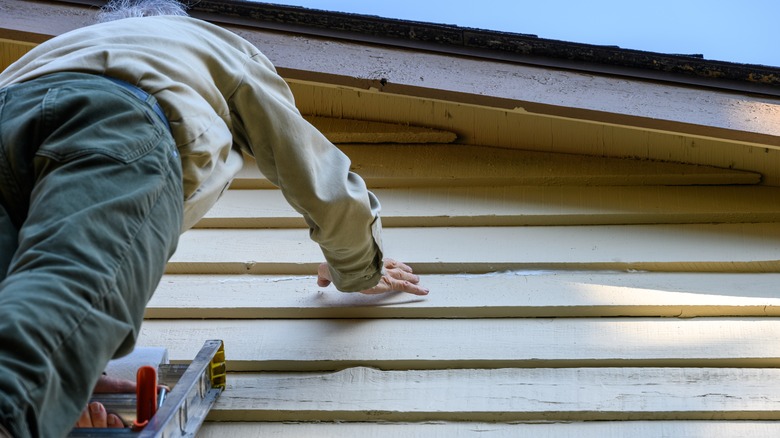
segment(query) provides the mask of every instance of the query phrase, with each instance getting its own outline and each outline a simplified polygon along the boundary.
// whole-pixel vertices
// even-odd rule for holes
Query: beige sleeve
[[[256,55],[248,62],[242,84],[230,98],[231,112],[236,143],[246,152],[254,156],[259,169],[266,177],[280,188],[287,201],[303,216],[310,229],[310,237],[320,245],[325,259],[330,265],[334,285],[341,291],[358,291],[375,286],[381,277],[382,261],[380,205],[375,196],[368,191],[362,178],[350,171],[350,159],[304,119],[295,106],[293,96],[288,86],[264,56]]]

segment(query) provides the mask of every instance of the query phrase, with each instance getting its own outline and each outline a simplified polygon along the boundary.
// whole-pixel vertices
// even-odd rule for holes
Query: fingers
[[[413,269],[409,266],[404,263],[388,258],[384,258],[384,266],[387,271],[396,269],[408,273],[412,273]]]
[[[99,379],[93,391],[95,393],[134,393],[136,390],[136,382],[131,380],[121,379],[103,374]]]
[[[102,428],[124,428],[125,426],[119,416],[107,412],[103,404],[99,402],[92,402],[83,410],[77,422],[75,427]],[[135,393],[136,389],[136,382],[130,380],[122,379],[106,375],[101,375],[92,393]]]
[[[88,406],[86,407],[85,407],[80,416],[77,422],[75,427],[90,427],[92,426],[92,422],[90,412],[90,407]]]
[[[383,275],[376,287],[360,291],[364,294],[379,294],[393,291],[409,293],[415,295],[421,296],[429,294],[429,290],[419,285],[420,277],[414,274],[412,268],[404,263],[388,258],[383,259],[384,271]],[[332,283],[328,263],[321,263],[318,267],[318,272],[317,285],[320,287],[326,287]]]
[[[360,292],[364,294],[378,294],[393,291],[403,292],[421,296],[429,294],[429,289],[419,286],[420,278],[412,272],[412,268],[403,263],[390,259],[385,259],[384,263],[385,267],[385,272],[378,285],[370,289],[368,289]]]
[[[117,415],[107,413],[102,403],[96,402],[92,402],[83,410],[76,424],[76,427],[107,428],[122,428],[125,426]]]
[[[320,287],[326,287],[331,284],[331,280],[329,268],[327,263],[321,263],[318,267],[318,274],[317,285]]]
[[[361,291],[360,293],[369,295],[386,293],[387,292],[402,292],[420,296],[424,296],[428,294],[429,290],[409,281],[394,279],[383,277],[379,284],[373,288]]]

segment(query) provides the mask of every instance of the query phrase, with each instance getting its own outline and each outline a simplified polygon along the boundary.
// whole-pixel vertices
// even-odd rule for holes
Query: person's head
[[[181,16],[188,16],[185,6],[176,0],[112,0],[102,7],[96,18],[98,23],[108,22],[125,18],[168,15]]]

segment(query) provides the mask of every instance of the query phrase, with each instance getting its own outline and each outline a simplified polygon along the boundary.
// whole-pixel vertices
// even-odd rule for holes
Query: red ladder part
[[[157,370],[151,366],[143,366],[138,369],[137,376],[136,399],[137,397],[136,412],[136,419],[133,424],[133,430],[141,430],[146,426],[156,412],[157,408],[158,393],[157,376]]]

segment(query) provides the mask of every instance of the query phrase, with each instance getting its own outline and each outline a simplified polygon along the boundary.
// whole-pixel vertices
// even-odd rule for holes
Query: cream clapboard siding
[[[780,431],[780,374],[780,323],[779,266],[780,254],[780,188],[755,185],[755,174],[694,166],[581,158],[581,173],[575,156],[534,153],[535,162],[526,152],[452,146],[453,154],[431,154],[431,144],[375,145],[341,145],[383,201],[386,255],[411,262],[432,292],[427,298],[404,295],[367,296],[317,288],[313,274],[321,257],[298,216],[255,170],[246,167],[238,183],[199,225],[185,234],[149,307],[139,343],[167,346],[172,360],[186,362],[206,339],[224,339],[230,373],[227,386],[199,437],[316,436],[363,437],[540,436],[776,436]],[[536,185],[518,185],[519,172],[547,177]],[[403,167],[390,157],[401,148],[416,164]],[[404,177],[418,174],[422,166],[426,174],[404,187]],[[551,179],[556,172],[568,178],[565,185]],[[448,181],[461,179],[470,183],[450,185]]]
[[[266,423],[260,425],[252,423],[227,423],[218,427],[207,424],[198,436],[208,438],[220,438],[225,436],[266,437],[302,437],[387,438],[410,437],[446,438],[461,437],[503,437],[566,438],[574,437],[591,438],[658,437],[680,437],[693,438],[729,437],[748,438],[758,436],[776,436],[778,432],[777,423],[764,421],[624,421],[620,422],[579,422],[539,424],[531,423],[493,423],[455,422],[403,423],[379,422],[370,424],[362,423]]]
[[[389,254],[412,262],[432,291],[431,297],[348,295],[315,287],[313,273],[319,258],[298,218],[270,185],[249,168],[235,181],[234,188],[196,229],[186,234],[149,308],[139,343],[169,347],[173,360],[187,362],[206,338],[226,339],[230,374],[229,385],[199,436],[208,437],[312,436],[367,437],[532,436],[536,437],[713,436],[778,437],[778,291],[778,190],[778,151],[720,137],[704,128],[689,135],[620,125],[620,116],[595,122],[475,105],[470,98],[458,102],[412,96],[310,82],[306,70],[281,54],[323,50],[311,40],[297,37],[266,46],[274,59],[281,57],[281,71],[301,76],[289,80],[303,112],[339,117],[310,119],[335,142],[381,143],[342,146],[383,201]],[[91,13],[58,4],[36,5],[3,0],[5,36],[25,41],[0,39],[0,66],[7,65],[39,41],[85,23]],[[745,172],[645,161],[592,158],[586,155],[670,160],[752,170]],[[342,119],[348,117],[437,126],[438,130]],[[577,80],[612,80],[557,71],[564,87]],[[772,131],[772,116],[733,119],[755,121]],[[544,87],[543,96],[582,96],[582,92],[561,94]],[[366,57],[362,46],[361,57],[387,63],[386,53]],[[628,88],[632,96],[646,87],[635,84]],[[484,145],[528,150],[509,152]],[[481,71],[486,62],[471,62]]]

